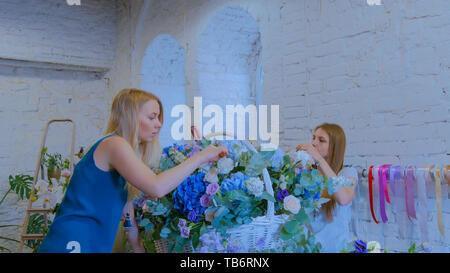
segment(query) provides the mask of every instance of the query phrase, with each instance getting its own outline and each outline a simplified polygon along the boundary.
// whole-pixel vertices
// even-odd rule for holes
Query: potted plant
[[[57,153],[52,154],[48,153],[47,148],[48,147],[44,147],[42,154],[42,158],[41,162],[47,169],[47,175],[48,181],[51,181],[51,178],[59,179],[61,175],[61,170],[64,165],[61,154]]]

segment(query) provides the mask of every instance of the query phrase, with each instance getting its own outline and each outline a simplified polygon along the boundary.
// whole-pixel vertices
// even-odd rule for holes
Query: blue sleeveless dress
[[[311,230],[314,234],[316,241],[321,243],[322,247],[321,252],[326,253],[338,253],[345,248],[346,244],[351,241],[350,228],[350,224],[352,217],[352,202],[351,202],[345,206],[341,206],[336,203],[336,208],[333,213],[333,221],[329,223],[326,217],[324,212],[323,212],[313,218],[310,224]],[[351,167],[345,167],[339,172],[338,176],[351,177],[358,179],[358,175],[356,169]]]
[[[38,252],[77,253],[110,253],[112,250],[124,207],[127,200],[126,180],[116,171],[104,171],[100,169],[95,165],[93,155],[100,142],[113,135],[108,135],[96,142],[88,152],[75,167],[63,200],[52,224],[49,230],[41,244]]]

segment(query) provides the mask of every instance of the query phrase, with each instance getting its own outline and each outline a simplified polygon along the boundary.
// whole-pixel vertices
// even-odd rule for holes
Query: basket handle
[[[264,168],[262,173],[266,191],[272,196],[274,196],[274,193],[271,180],[267,168]],[[275,215],[274,214],[274,203],[271,201],[267,200],[268,204],[267,209],[266,216],[270,218]],[[243,140],[242,142],[247,148],[248,149],[254,152],[258,152],[257,151],[253,145],[248,142],[248,140]]]

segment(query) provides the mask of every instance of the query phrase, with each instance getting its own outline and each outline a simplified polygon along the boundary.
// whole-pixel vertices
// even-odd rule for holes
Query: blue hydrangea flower
[[[241,190],[247,192],[247,189],[244,182],[250,178],[248,177],[241,172],[237,172],[230,175],[230,178],[227,178],[223,180],[220,186],[220,189],[223,194],[225,194],[229,191],[234,190]]]
[[[279,169],[283,166],[284,162],[283,156],[284,158],[284,152],[279,148],[278,148],[273,155],[271,159],[271,162],[272,160],[271,166],[274,170],[275,171],[279,171]]]
[[[245,146],[242,146],[240,141],[238,140],[225,140],[220,142],[220,145],[224,145],[227,147],[228,151],[228,157],[232,158],[233,160],[234,161],[240,160],[239,159],[240,155],[244,152],[248,150],[247,149]]]
[[[301,198],[306,199],[314,199],[312,200],[318,199],[320,198],[321,192],[316,192],[313,196],[311,193],[308,189],[304,189],[303,195],[302,193],[300,196]]]
[[[196,215],[203,215],[204,211],[206,208],[201,206],[200,201],[201,196],[203,196],[209,183],[204,180],[205,174],[201,173],[189,176],[186,180],[181,183],[174,192],[172,196],[172,200],[174,205],[174,209],[186,217],[193,216],[193,209]]]

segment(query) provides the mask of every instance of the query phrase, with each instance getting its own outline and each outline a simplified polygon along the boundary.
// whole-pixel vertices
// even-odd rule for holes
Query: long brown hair
[[[139,111],[143,104],[150,100],[155,100],[159,105],[160,111],[159,120],[163,125],[163,107],[159,98],[155,95],[149,92],[143,90],[132,88],[128,88],[122,90],[117,93],[112,102],[111,111],[105,134],[116,134],[126,139],[137,154],[147,166],[154,168],[158,167],[161,154],[158,136],[153,139],[150,146],[147,142],[140,143],[138,138],[139,126],[139,121],[138,117]],[[128,195],[128,199],[130,200],[138,195],[138,190],[129,183],[127,183]]]
[[[324,130],[328,134],[329,138],[328,158],[327,161],[332,170],[337,174],[341,171],[343,167],[344,157],[346,145],[346,137],[343,129],[337,124],[323,123],[315,128],[315,131],[320,128]],[[325,210],[328,221],[333,221],[333,211],[336,207],[336,200],[325,191],[323,197],[331,199],[331,200],[323,205],[322,209]]]

